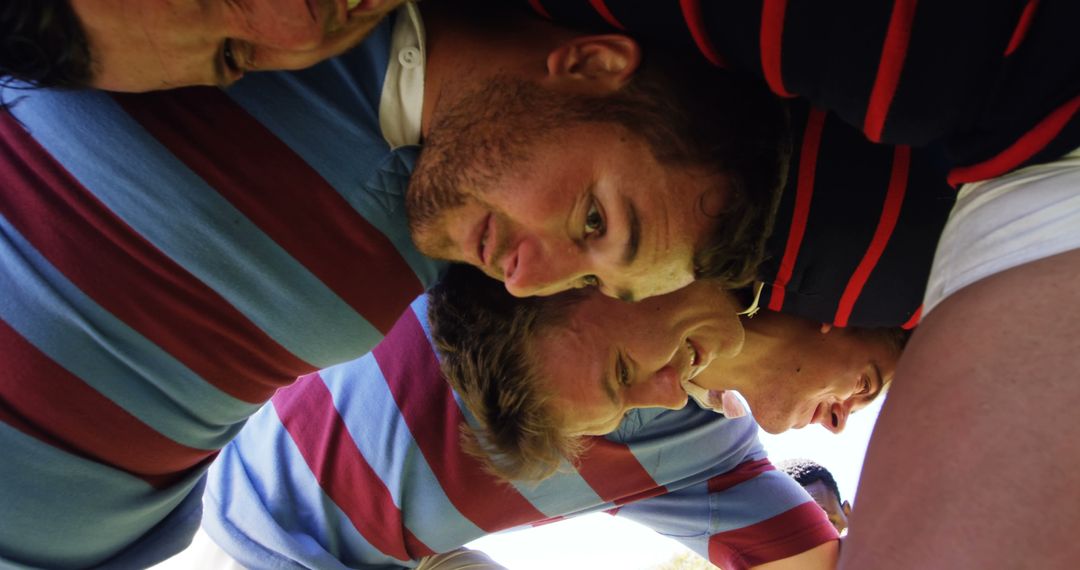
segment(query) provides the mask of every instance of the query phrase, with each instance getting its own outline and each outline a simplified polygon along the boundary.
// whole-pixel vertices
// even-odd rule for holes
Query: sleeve
[[[739,570],[789,557],[838,538],[826,515],[797,483],[774,467],[766,458],[748,460],[728,472],[684,489],[624,506],[613,513],[645,525],[664,535],[678,540],[714,564],[728,570]]]

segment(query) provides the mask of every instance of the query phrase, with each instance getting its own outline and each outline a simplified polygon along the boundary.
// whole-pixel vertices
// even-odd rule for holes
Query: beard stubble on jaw
[[[498,181],[525,161],[532,146],[566,123],[562,118],[568,96],[554,94],[532,83],[504,76],[495,76],[478,89],[465,93],[433,122],[410,181],[406,196],[406,207],[412,236],[423,253],[441,257],[458,257],[447,249],[454,247],[446,233],[446,217],[452,210],[465,204],[469,197],[482,198],[497,190]]]

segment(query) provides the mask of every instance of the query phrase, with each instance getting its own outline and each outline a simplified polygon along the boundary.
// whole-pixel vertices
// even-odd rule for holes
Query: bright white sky
[[[680,543],[661,536],[638,524],[604,514],[594,514],[526,530],[490,536],[471,543],[470,547],[483,551],[510,570],[594,570],[616,568],[623,570],[649,570],[673,557],[684,549]],[[884,398],[880,398],[873,405],[850,417],[843,434],[835,435],[816,425],[777,436],[762,433],[763,441],[774,463],[787,458],[803,457],[815,460],[833,472],[844,499],[853,500],[868,439]],[[208,562],[201,557],[200,546],[210,540],[201,532],[191,549],[157,566],[152,570],[205,570]]]

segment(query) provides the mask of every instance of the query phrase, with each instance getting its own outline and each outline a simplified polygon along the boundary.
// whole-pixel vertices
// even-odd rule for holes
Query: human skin
[[[1074,534],[1080,523],[1080,471],[1073,465],[1080,452],[1080,423],[1075,421],[1080,391],[1074,372],[1080,368],[1080,321],[1062,307],[1080,307],[1080,292],[1074,281],[1080,270],[1080,251],[1071,251],[1001,272],[953,293],[923,319],[899,363],[896,382],[879,416],[868,450],[858,493],[859,501],[842,554],[841,569],[974,568],[1075,568],[1080,550]]]
[[[69,0],[86,34],[92,61],[92,86],[113,91],[139,92],[193,85],[227,85],[241,78],[245,72],[278,69],[301,69],[338,54],[359,43],[383,16],[405,0],[287,0],[207,1],[197,0]]]
[[[835,433],[842,431],[850,414],[870,404],[891,381],[900,350],[892,342],[862,330],[833,327],[805,319],[771,311],[763,311],[745,321],[746,339],[742,353],[734,358],[716,360],[693,381],[696,385],[713,390],[736,390],[746,399],[756,420],[765,431],[775,434],[816,423]]]
[[[641,407],[682,408],[688,399],[682,384],[685,380],[712,390],[737,390],[748,400],[756,421],[772,434],[818,422],[834,433],[842,431],[850,414],[874,401],[891,378],[900,349],[879,335],[828,327],[806,319],[765,311],[738,324],[733,296],[704,279],[676,292],[631,304],[593,294],[570,308],[564,323],[547,327],[533,339],[530,353],[564,417],[563,428],[574,435],[601,435],[613,431],[628,410]]]
[[[613,298],[639,299],[672,291],[690,283],[695,277],[694,252],[703,247],[718,220],[707,212],[721,210],[729,190],[723,181],[688,166],[660,164],[643,138],[614,123],[567,121],[564,112],[576,96],[606,96],[627,85],[642,56],[638,44],[621,35],[582,36],[553,28],[499,50],[490,50],[490,40],[445,25],[436,13],[426,17],[435,6],[424,8],[430,38],[422,128],[425,146],[411,180],[407,198],[413,239],[422,252],[433,257],[473,264],[500,281],[516,296],[547,295],[592,284]]]
[[[734,298],[713,281],[698,281],[689,286],[669,294],[630,304],[594,293],[570,309],[565,323],[550,327],[535,338],[529,352],[556,399],[556,407],[562,414],[562,428],[573,435],[603,435],[616,429],[625,414],[632,409],[647,407],[681,408],[687,404],[687,394],[681,383],[698,374],[717,358],[731,358],[742,349],[743,332]]]

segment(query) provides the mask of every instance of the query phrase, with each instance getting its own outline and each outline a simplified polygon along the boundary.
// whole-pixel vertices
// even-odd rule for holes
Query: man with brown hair
[[[473,555],[460,555],[460,546],[486,534],[601,511],[634,520],[678,540],[727,570],[737,570],[765,565],[771,568],[827,568],[837,535],[822,512],[794,481],[773,468],[757,438],[758,426],[748,418],[732,419],[691,404],[679,409],[641,408],[630,410],[617,432],[580,439],[577,458],[541,481],[505,480],[488,467],[503,460],[490,445],[470,445],[467,435],[483,429],[480,415],[506,410],[507,415],[530,412],[517,406],[521,384],[478,396],[454,389],[442,376],[426,313],[427,306],[462,297],[463,287],[482,304],[492,291],[513,302],[499,284],[470,269],[471,277],[418,301],[373,353],[361,359],[307,376],[278,394],[223,451],[210,472],[205,502],[204,530],[244,567],[401,568],[418,563],[422,569],[437,561],[452,569],[459,556],[473,563]],[[478,371],[490,372],[482,359],[493,338],[477,346],[457,348],[477,356]],[[469,308],[460,306],[444,315],[452,320]],[[499,568],[489,561],[469,568]],[[509,369],[500,378],[516,382]],[[490,281],[492,290],[472,286]],[[488,328],[496,336],[508,329]],[[272,457],[264,452],[268,447],[278,452]]]
[[[574,458],[587,436],[605,435],[616,429],[631,410],[650,407],[682,409],[691,393],[705,406],[721,410],[725,390],[740,394],[763,429],[774,434],[816,423],[834,432],[843,431],[849,415],[870,403],[889,386],[907,334],[899,329],[839,329],[806,319],[765,310],[739,322],[737,296],[704,279],[676,292],[630,305],[592,293],[581,292],[549,298],[511,299],[495,285],[457,269],[433,290],[429,314],[433,338],[441,354],[444,373],[480,425],[470,433],[472,445],[500,475],[512,479],[540,479],[553,473],[566,457]]]
[[[0,337],[7,374],[0,385],[0,440],[11,456],[0,464],[0,556],[6,564],[77,568],[106,563],[147,566],[184,547],[198,521],[202,475],[216,453],[275,391],[302,374],[365,355],[445,266],[423,252],[480,264],[521,293],[552,292],[593,282],[612,295],[642,297],[679,287],[713,268],[734,282],[747,279],[760,258],[785,160],[786,122],[782,106],[753,84],[728,76],[700,82],[687,65],[617,34],[590,35],[514,14],[485,25],[502,3],[408,3],[349,54],[303,73],[260,73],[229,89],[197,88],[133,95],[42,89],[20,91],[18,102],[0,112]],[[704,92],[730,100],[729,113],[704,115]],[[725,255],[712,256],[709,244],[719,244]]]

